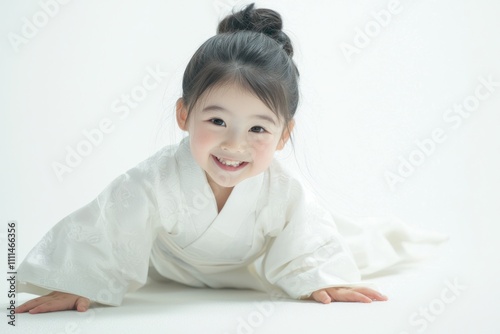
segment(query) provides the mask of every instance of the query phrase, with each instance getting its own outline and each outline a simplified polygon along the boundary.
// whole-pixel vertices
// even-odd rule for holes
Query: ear
[[[282,150],[289,139],[291,135],[293,129],[295,125],[295,122],[293,118],[292,120],[290,120],[288,124],[283,131],[282,135],[278,143],[276,150]]]
[[[188,112],[186,107],[182,98],[179,98],[176,103],[176,117],[179,128],[184,131],[187,131],[187,126]]]

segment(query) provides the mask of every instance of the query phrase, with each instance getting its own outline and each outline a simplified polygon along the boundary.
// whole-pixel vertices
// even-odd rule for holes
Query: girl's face
[[[260,99],[244,88],[233,84],[213,88],[204,93],[194,107],[188,117],[187,110],[181,99],[177,102],[177,120],[181,129],[189,132],[191,151],[194,158],[206,173],[210,186],[231,187],[248,178],[259,174],[267,169],[272,161],[274,152],[283,148],[289,136],[293,123],[289,123],[289,130],[284,130],[284,124]]]

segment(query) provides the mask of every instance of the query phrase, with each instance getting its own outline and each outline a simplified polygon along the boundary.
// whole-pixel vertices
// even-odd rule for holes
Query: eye
[[[251,128],[250,131],[256,133],[261,133],[266,132],[266,131],[263,127],[259,126],[255,126]]]
[[[221,126],[225,126],[225,122],[221,119],[215,118],[211,119],[210,118],[210,122],[214,124],[214,125]]]

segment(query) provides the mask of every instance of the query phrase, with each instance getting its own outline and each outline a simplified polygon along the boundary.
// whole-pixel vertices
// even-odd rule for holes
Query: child
[[[47,295],[29,301],[18,307],[17,312],[39,313],[71,309],[86,311],[91,301],[118,306],[126,293],[145,285],[149,273],[196,287],[228,288],[248,288],[262,290],[278,289],[294,299],[310,299],[327,304],[333,301],[365,302],[388,300],[385,296],[362,283],[359,270],[350,250],[340,236],[330,214],[308,197],[300,184],[273,159],[274,152],[283,148],[289,139],[294,126],[294,116],[298,103],[298,71],[292,59],[293,49],[289,38],[282,30],[280,14],[268,9],[256,9],[252,3],[243,10],[227,17],[219,23],[217,35],[206,41],[193,56],[184,73],[182,98],[177,101],[176,114],[179,127],[189,134],[179,145],[166,147],[116,179],[92,202],[68,216],[51,229],[29,254],[18,270],[21,291]]]

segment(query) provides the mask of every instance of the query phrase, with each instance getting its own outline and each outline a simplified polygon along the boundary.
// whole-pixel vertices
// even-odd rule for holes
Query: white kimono
[[[204,172],[195,162],[189,150],[189,136],[178,145],[166,147],[110,183],[94,201],[69,215],[52,228],[31,251],[18,269],[19,291],[42,294],[52,290],[73,293],[104,304],[119,305],[126,293],[137,289],[145,284],[150,270],[168,279],[196,287],[231,288],[248,288],[266,291],[283,291],[293,299],[308,296],[314,291],[326,287],[364,285],[361,281],[361,273],[374,273],[404,260],[408,256],[400,246],[403,241],[441,241],[442,239],[409,233],[406,226],[392,222],[371,225],[372,229],[341,218],[335,222],[347,232],[346,241],[339,234],[331,214],[306,195],[303,187],[274,160],[268,170],[236,185],[220,213]]]

